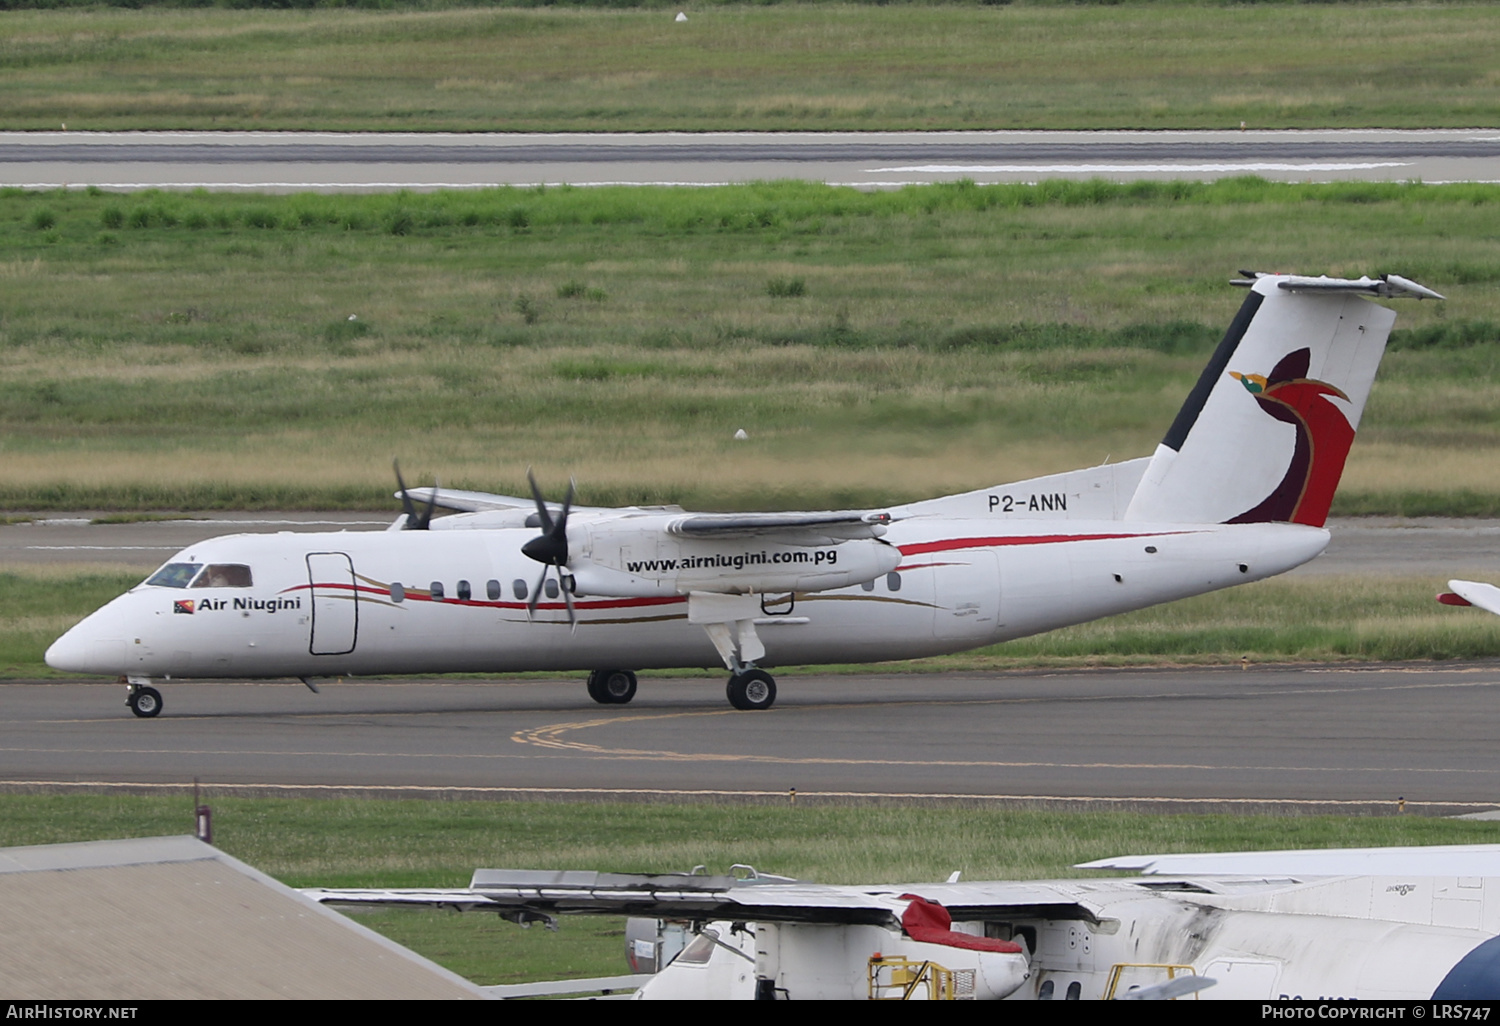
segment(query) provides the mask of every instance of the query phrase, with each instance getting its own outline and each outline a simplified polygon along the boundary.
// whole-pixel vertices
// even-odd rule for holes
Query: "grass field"
[[[326,886],[463,887],[475,868],[587,869],[624,872],[682,871],[702,863],[712,872],[726,872],[734,862],[825,884],[940,881],[958,869],[967,880],[1049,878],[1088,875],[1068,868],[1076,862],[1129,853],[1498,842],[1500,824],[1400,816],[1368,817],[1214,815],[1151,816],[1128,813],[1065,813],[973,807],[674,805],[243,799],[211,795],[217,847],[294,887]],[[625,972],[622,924],[618,919],[567,918],[558,933],[520,928],[487,915],[392,912],[361,916],[359,920],[481,984],[552,978],[615,975]],[[186,833],[193,827],[191,796],[0,795],[0,846]]]
[[[10,129],[274,129],[527,131],[1211,128],[1483,126],[1500,116],[1500,80],[1491,57],[1500,47],[1500,10],[1486,3],[1380,5],[1375,16],[1366,4],[1231,4],[1207,2],[1094,4],[686,4],[687,22],[674,23],[675,5],[636,10],[467,8],[374,10],[77,9],[8,11],[0,24],[0,62],[7,86],[0,127]]]
[[[1396,270],[1449,294],[1448,304],[1406,302],[1335,508],[1336,512],[1493,513],[1500,508],[1500,403],[1496,403],[1500,324],[1500,189],[1487,186],[1304,186],[1237,180],[1214,185],[1051,183],[1040,186],[933,186],[876,194],[789,182],[717,189],[516,190],[374,197],[0,193],[0,506],[7,509],[390,508],[390,459],[399,456],[410,478],[516,494],[529,464],[553,491],[576,475],[584,502],[678,501],[705,509],[882,505],[1150,453],[1243,296],[1225,282],[1241,266],[1348,274]]]

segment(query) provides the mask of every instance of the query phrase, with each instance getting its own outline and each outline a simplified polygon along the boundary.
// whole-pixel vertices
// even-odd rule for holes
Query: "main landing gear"
[[[773,705],[776,697],[776,685],[773,676],[761,669],[749,667],[733,674],[727,683],[726,694],[731,705],[737,710],[748,711],[767,710]]]
[[[595,701],[601,704],[627,704],[634,698],[637,688],[637,679],[635,673],[628,670],[607,669],[591,671],[587,685],[588,695]]]
[[[773,706],[777,694],[774,677],[754,665],[767,652],[755,629],[756,618],[766,615],[761,596],[754,594],[745,595],[689,592],[688,620],[704,629],[731,675],[726,687],[727,699],[735,709],[745,711],[767,710]]]
[[[138,718],[152,718],[158,716],[163,707],[162,695],[154,688],[149,686],[144,680],[126,678],[130,688],[126,704]]]
[[[774,703],[777,691],[774,678],[766,670],[742,665],[731,676],[726,687],[726,695],[731,705],[737,710],[752,711],[769,709]],[[593,670],[589,675],[587,685],[588,694],[596,702],[603,705],[628,704],[637,692],[637,677],[633,671],[616,669]],[[137,715],[149,715],[138,711]]]

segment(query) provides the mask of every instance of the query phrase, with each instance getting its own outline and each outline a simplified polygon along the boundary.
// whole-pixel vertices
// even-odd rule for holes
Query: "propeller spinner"
[[[406,518],[404,530],[428,530],[436,505],[438,486],[436,479],[425,510],[419,514],[409,494],[399,468],[399,461],[392,461]]]
[[[567,610],[570,626],[576,629],[577,619],[568,582],[563,579],[563,571],[568,561],[567,521],[576,486],[571,481],[559,515],[554,519],[535,480],[532,470],[528,469],[528,479],[537,508],[538,520],[543,533],[522,545],[523,554],[545,565],[527,604],[528,618],[533,615],[541,598],[550,568],[556,567],[559,587]]]

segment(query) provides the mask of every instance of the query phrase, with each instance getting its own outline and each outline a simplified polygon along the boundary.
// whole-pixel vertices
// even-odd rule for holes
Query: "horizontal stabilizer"
[[[1444,300],[1445,296],[1410,280],[1394,274],[1383,275],[1374,279],[1364,276],[1359,279],[1330,278],[1325,276],[1272,275],[1263,272],[1245,272],[1248,278],[1234,280],[1233,285],[1252,286],[1256,280],[1266,277],[1275,278],[1277,287],[1284,291],[1298,293],[1322,293],[1345,292],[1360,293],[1383,298],[1407,298]]]

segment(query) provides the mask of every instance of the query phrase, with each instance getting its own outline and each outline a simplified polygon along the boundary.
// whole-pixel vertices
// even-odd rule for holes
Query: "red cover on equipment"
[[[902,894],[901,899],[912,901],[902,916],[902,926],[907,935],[918,942],[939,944],[963,949],[1014,954],[1022,953],[1023,949],[1013,942],[980,937],[952,931],[950,914],[940,903],[912,894]]]

